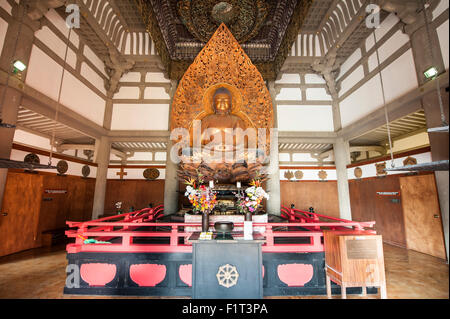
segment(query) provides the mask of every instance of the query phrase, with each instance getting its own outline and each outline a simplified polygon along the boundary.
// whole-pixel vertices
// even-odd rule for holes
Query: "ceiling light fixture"
[[[22,61],[18,60],[17,60],[13,62],[14,72],[15,73],[19,72],[17,71],[23,72],[27,67]]]
[[[428,79],[436,77],[438,75],[438,71],[436,67],[433,66],[429,68],[424,72],[425,77]]]

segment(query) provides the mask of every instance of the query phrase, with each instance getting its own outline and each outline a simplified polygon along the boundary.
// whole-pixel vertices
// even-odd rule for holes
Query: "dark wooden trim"
[[[34,153],[45,156],[49,156],[51,152],[19,144],[13,143],[12,148],[16,150],[20,150],[22,151]],[[97,167],[98,165],[99,164],[95,163],[65,155],[60,154],[56,153],[51,154],[55,158],[87,165]]]
[[[315,170],[319,169],[326,170],[336,170],[336,166],[279,166],[279,169],[297,169],[302,170],[300,169],[307,170]]]
[[[150,182],[157,181],[165,181],[165,179],[157,179],[159,178],[152,180],[146,180],[145,178],[137,179],[127,179],[123,178],[125,179],[115,178],[108,178],[107,181],[135,181],[133,182],[140,181]]]
[[[119,168],[130,169],[144,169],[151,168],[164,169],[167,167],[164,165],[109,165],[108,168],[121,169]]]
[[[38,175],[55,176],[59,174],[55,173],[46,171],[36,171],[36,173],[34,174]],[[95,180],[97,178],[89,177],[85,178],[81,176],[73,175],[66,174],[66,175],[60,177],[76,178],[83,179],[91,179]],[[7,172],[18,173],[29,174],[25,172],[24,173],[24,169],[9,168]]]
[[[293,183],[294,182],[313,182],[330,183],[337,183],[337,180],[325,180],[323,181],[318,179],[316,180],[291,180],[293,181],[285,180],[280,180],[280,183],[284,183],[289,182]]]
[[[347,180],[350,182],[356,182],[364,180],[376,179],[381,178],[396,178],[405,177],[413,175],[427,175],[434,174],[434,172],[420,171],[422,172],[417,172],[413,174],[411,173],[406,173],[394,174],[383,176],[373,176],[364,178],[360,178],[358,179],[354,178]]]
[[[431,152],[431,148],[432,147],[429,146],[425,147],[400,153],[394,154],[394,159],[400,158],[402,157],[420,154],[424,153]],[[391,159],[390,155],[385,155],[387,156],[380,157],[365,161],[363,161],[347,165],[347,168],[351,168],[366,165],[375,163],[383,161],[387,161]]]

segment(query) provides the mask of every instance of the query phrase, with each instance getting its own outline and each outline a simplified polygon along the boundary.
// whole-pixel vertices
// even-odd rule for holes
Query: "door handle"
[[[9,214],[5,212],[4,212],[0,214],[3,216],[7,216]]]
[[[434,215],[434,218],[439,218],[439,215]]]

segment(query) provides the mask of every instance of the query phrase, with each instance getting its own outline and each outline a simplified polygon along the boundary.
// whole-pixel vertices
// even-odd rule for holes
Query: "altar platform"
[[[71,229],[65,232],[68,237],[76,240],[66,246],[68,265],[66,284],[64,290],[65,294],[136,296],[183,296],[192,297],[192,279],[193,245],[183,239],[193,234],[185,232],[187,227],[199,226],[194,224],[160,222],[164,214],[163,206],[133,212],[86,222],[66,222]],[[326,295],[325,259],[323,236],[323,229],[353,231],[373,233],[374,222],[353,222],[313,213],[283,207],[281,216],[285,222],[277,223],[254,223],[254,227],[264,227],[265,243],[261,245],[262,257],[262,268],[263,296]],[[362,288],[347,288],[347,294],[358,294],[362,292]],[[332,282],[331,290],[333,294],[340,294],[340,287]],[[109,243],[88,243],[87,239]],[[378,289],[370,288],[367,293],[376,293]],[[244,225],[236,223],[236,228]]]

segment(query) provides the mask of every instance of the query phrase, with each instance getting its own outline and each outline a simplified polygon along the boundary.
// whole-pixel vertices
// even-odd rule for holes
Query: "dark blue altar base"
[[[183,296],[192,297],[192,288],[182,281],[179,274],[179,266],[192,264],[192,253],[89,253],[66,254],[69,266],[67,275],[72,283],[75,275],[79,280],[80,288],[68,288],[66,283],[64,290],[64,294],[91,295],[143,296]],[[325,268],[324,252],[317,253],[263,253],[264,276],[263,281],[263,296],[286,296],[309,295],[326,295]],[[83,280],[78,272],[73,272],[74,264],[80,269],[82,264],[103,263],[116,265],[117,271],[114,278],[102,287],[93,287]],[[131,279],[129,269],[132,264],[157,264],[166,266],[166,274],[163,280],[154,287],[141,287]],[[313,277],[302,287],[290,287],[278,277],[278,265],[295,264],[313,265]],[[347,288],[347,294],[362,294],[362,288]],[[332,294],[341,294],[341,288],[332,282]],[[378,288],[367,288],[367,294],[378,294]]]

